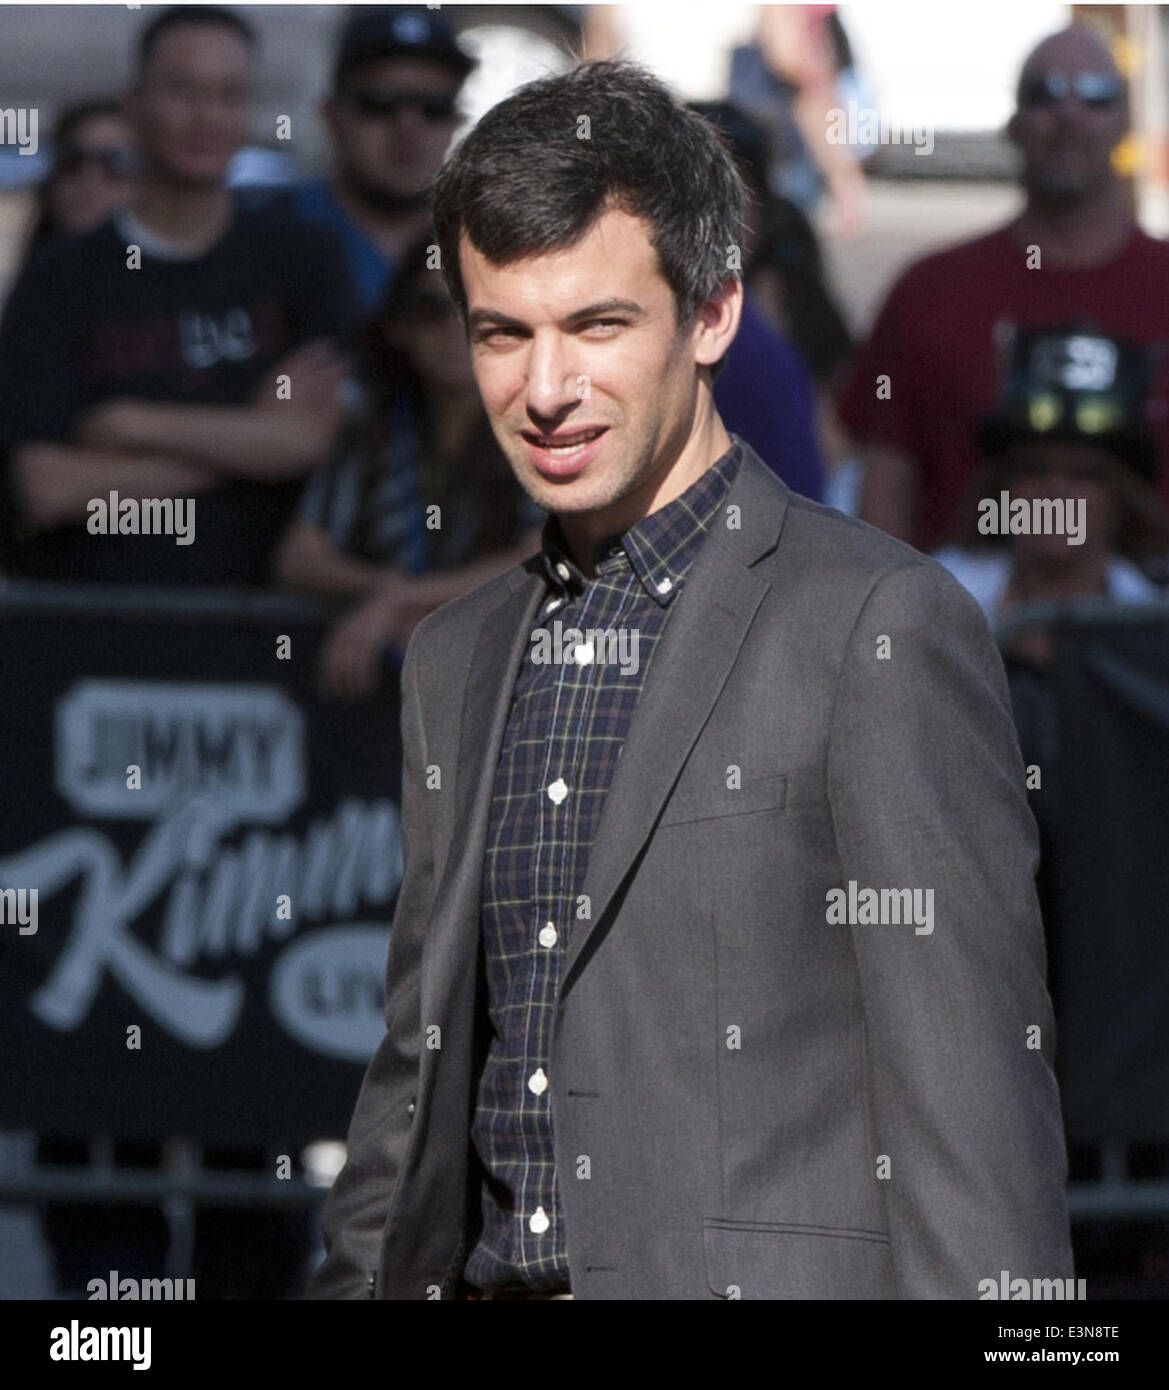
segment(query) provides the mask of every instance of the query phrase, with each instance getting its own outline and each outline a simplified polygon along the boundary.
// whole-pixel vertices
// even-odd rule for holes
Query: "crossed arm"
[[[228,476],[276,481],[302,475],[326,453],[340,419],[336,393],[343,371],[341,359],[323,341],[300,348],[273,368],[248,406],[163,405],[135,399],[111,399],[88,412],[78,424],[74,443],[28,440],[13,447],[12,463],[27,528],[43,530],[84,518],[89,499],[113,489],[126,496],[177,496],[207,492]],[[287,373],[294,386],[289,400],[276,398],[275,377]]]

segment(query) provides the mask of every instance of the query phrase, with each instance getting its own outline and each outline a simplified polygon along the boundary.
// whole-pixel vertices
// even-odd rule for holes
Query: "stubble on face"
[[[619,533],[685,490],[710,463],[694,440],[698,399],[692,331],[677,324],[672,290],[662,274],[646,221],[612,208],[601,215],[575,246],[502,266],[489,263],[463,234],[460,263],[468,304],[468,327],[476,379],[497,439],[522,486],[538,505],[560,516],[567,535],[583,544]],[[597,428],[604,429],[594,454],[579,472],[555,478],[532,446],[542,440]]]
[[[1073,206],[1097,195],[1114,181],[1111,154],[1128,124],[1127,109],[1123,101],[1116,106],[1098,111],[1075,103],[1046,110],[1021,110],[1015,115],[1015,139],[1024,156],[1023,182],[1031,195],[1047,204]],[[1084,71],[1118,78],[1118,71],[1105,44],[1094,34],[1078,26],[1071,26],[1041,43],[1028,58],[1022,78],[1053,71],[1067,74]]]

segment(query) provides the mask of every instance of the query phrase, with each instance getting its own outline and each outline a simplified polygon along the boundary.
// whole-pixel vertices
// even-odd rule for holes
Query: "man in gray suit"
[[[386,1033],[361,1086],[344,1166],[324,1211],[326,1257],[308,1292],[319,1298],[569,1297],[599,1299],[978,1298],[980,1280],[1071,1277],[1063,1144],[1042,933],[1034,886],[1037,844],[999,656],[978,607],[936,563],[867,526],[793,494],[718,419],[710,385],[739,321],[741,184],[713,131],[640,68],[602,61],[525,86],[487,114],[443,167],[434,206],[443,271],[464,315],[482,401],[521,484],[550,514],[541,554],[421,622],[407,650],[402,688],[404,878],[387,957]]]

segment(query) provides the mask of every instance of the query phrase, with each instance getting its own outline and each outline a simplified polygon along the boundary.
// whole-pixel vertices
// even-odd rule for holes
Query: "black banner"
[[[389,922],[400,881],[398,683],[388,658],[379,697],[359,704],[322,701],[314,691],[323,612],[313,605],[271,596],[13,585],[0,594],[0,620],[6,668],[0,812],[0,930],[5,1006],[0,1016],[0,1126],[67,1135],[112,1134],[129,1139],[188,1134],[214,1144],[288,1143],[345,1134],[364,1066],[382,1034],[383,979]]]

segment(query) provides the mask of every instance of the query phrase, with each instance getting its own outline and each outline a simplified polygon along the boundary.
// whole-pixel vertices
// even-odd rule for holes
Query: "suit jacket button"
[[[408,1113],[412,1115],[415,1113],[416,1106],[415,1105],[415,1101],[411,1100],[408,1105],[407,1108]]]

